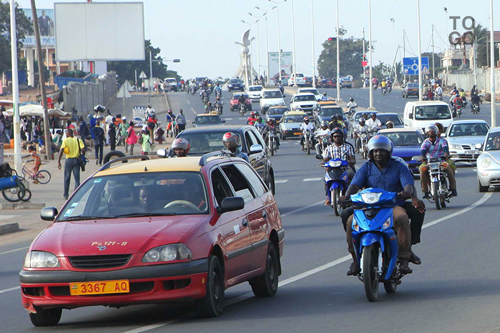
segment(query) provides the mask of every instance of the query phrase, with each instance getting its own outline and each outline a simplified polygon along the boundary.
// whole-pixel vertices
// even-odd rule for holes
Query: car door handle
[[[266,218],[267,216],[267,215],[266,211],[263,211],[262,216],[262,218]]]
[[[243,219],[242,224],[243,227],[247,227],[248,225],[248,221],[245,217],[245,219]]]

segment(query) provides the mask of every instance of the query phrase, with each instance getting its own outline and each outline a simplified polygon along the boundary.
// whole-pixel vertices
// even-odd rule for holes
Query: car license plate
[[[477,153],[477,152],[472,150],[470,151],[465,151],[465,154],[470,155],[478,154]]]
[[[295,132],[292,134],[297,135],[301,135],[301,132]]]
[[[105,294],[128,293],[130,292],[129,280],[110,280],[108,281],[97,281],[77,283],[70,283],[70,295],[88,295]]]

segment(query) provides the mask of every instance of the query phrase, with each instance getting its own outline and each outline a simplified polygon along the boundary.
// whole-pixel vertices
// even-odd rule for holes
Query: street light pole
[[[150,76],[148,82],[148,104],[150,104],[151,95],[151,91],[152,75],[152,52],[150,49],[149,53],[150,59]]]
[[[18,67],[17,41],[16,20],[16,3],[14,0],[10,0],[11,46],[12,81],[13,112],[14,141],[14,164],[16,170],[22,170],[21,150],[20,129],[19,99]],[[39,59],[37,60],[41,61],[43,60]]]
[[[338,0],[336,1],[337,21],[337,33],[336,38],[337,50],[337,80],[336,78],[337,84],[336,83],[337,89],[337,102],[341,101],[340,100],[340,67],[340,49],[339,51],[340,45],[340,41],[339,20],[339,4]]]
[[[494,44],[495,40],[494,39],[493,10],[493,0],[490,0],[490,61],[491,65],[490,67],[491,101],[491,127],[496,127],[496,113],[495,106],[496,102],[495,83],[495,66],[494,59],[495,61],[494,48]]]
[[[279,11],[279,4],[284,2],[287,0],[279,1],[270,0],[268,1],[272,2],[276,4],[275,8],[277,9],[277,17],[278,37],[278,51],[279,75],[279,81],[283,80],[282,79],[281,70],[281,53],[280,34],[280,30]]]
[[[294,14],[294,2],[293,0],[291,1],[292,5],[292,32],[293,52],[293,60],[292,71],[294,79],[294,86],[295,88],[299,86],[297,85],[296,70],[296,58],[295,39],[295,33]],[[280,74],[281,72],[281,67],[280,69]],[[281,81],[281,76],[280,79]]]
[[[363,48],[363,61],[366,61],[365,52],[365,30],[363,27],[363,38],[362,42]],[[365,67],[367,66],[362,66],[363,70],[363,86],[366,87],[366,76]]]
[[[372,60],[372,36],[371,31],[372,33],[371,26],[371,0],[369,0],[368,4],[369,10],[369,74],[370,78],[369,87],[369,106],[368,110],[375,110],[374,106],[373,105],[373,88],[371,87],[371,83],[373,79],[373,74],[372,69],[373,65]],[[337,87],[339,83],[337,81]]]
[[[396,84],[398,81],[397,73],[396,60],[397,51],[395,43],[395,38],[396,40],[395,33],[395,19],[393,18],[389,19],[391,20],[393,27],[393,48],[395,52],[395,59],[393,65],[394,76],[395,80],[394,83]]]
[[[315,64],[316,66],[315,59],[315,54],[314,31],[314,0],[311,0],[311,14],[312,34],[312,67],[313,73],[312,84],[314,89],[316,86],[316,73]]]
[[[268,87],[270,85],[269,76],[269,57],[268,38],[268,32],[267,15],[269,11],[277,7],[275,6],[269,10],[264,10],[256,6],[255,8],[258,10],[262,11],[265,13],[261,16],[265,16],[266,24],[266,82]]]
[[[422,67],[421,46],[421,38],[420,17],[420,0],[417,0],[417,12],[418,42],[418,67],[419,65],[418,72],[419,92],[419,101],[422,101]]]

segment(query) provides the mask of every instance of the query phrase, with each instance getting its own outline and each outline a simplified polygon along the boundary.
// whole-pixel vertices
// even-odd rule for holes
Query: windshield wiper
[[[60,221],[82,220],[88,220],[105,219],[111,219],[116,217],[114,216],[92,216],[79,215],[75,216],[63,217]]]
[[[118,215],[115,217],[137,217],[156,216],[173,216],[178,215],[174,212],[170,212],[172,213],[132,213],[128,214]]]

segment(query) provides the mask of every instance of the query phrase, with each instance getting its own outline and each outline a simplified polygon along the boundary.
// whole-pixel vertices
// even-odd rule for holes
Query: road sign
[[[405,75],[417,75],[419,74],[418,65],[418,57],[406,57],[404,58],[403,59],[403,63],[404,71]],[[429,58],[427,57],[422,57],[422,73],[424,74],[428,74],[429,72]]]
[[[147,77],[144,71],[142,71],[139,76],[139,78],[144,79]]]
[[[367,66],[367,61],[362,61],[362,66],[365,67]]]

